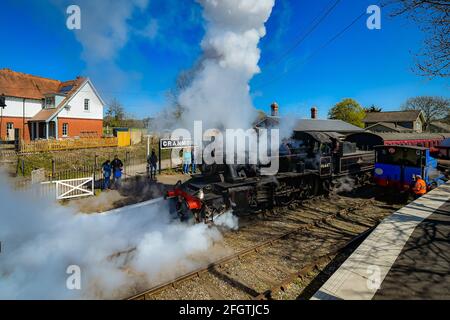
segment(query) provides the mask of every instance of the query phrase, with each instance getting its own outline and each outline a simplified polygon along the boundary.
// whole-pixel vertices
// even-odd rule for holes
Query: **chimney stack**
[[[271,109],[271,115],[274,117],[278,117],[279,115],[279,107],[277,103],[275,101],[273,104],[272,102]]]
[[[311,119],[317,119],[318,111],[318,109],[316,107],[312,107],[311,110]]]

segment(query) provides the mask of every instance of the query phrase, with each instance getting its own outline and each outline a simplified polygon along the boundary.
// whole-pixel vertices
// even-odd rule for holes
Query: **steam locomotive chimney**
[[[279,107],[277,103],[275,101],[273,104],[272,102],[271,109],[271,115],[274,117],[278,117],[279,113]]]
[[[317,119],[318,109],[316,107],[312,107],[311,110],[311,119]]]

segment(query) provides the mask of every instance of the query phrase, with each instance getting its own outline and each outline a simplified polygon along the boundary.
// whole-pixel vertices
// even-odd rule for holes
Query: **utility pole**
[[[4,95],[3,93],[0,97],[0,141],[2,141],[2,130],[3,114],[3,110],[6,106],[6,100]]]

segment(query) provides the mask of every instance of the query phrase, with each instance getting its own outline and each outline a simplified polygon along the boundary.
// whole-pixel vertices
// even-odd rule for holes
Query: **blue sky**
[[[94,81],[106,103],[117,97],[129,113],[139,117],[155,115],[166,103],[166,91],[172,87],[179,72],[192,66],[201,55],[200,43],[204,33],[204,25],[200,6],[193,0],[149,0],[148,6],[141,5],[148,0],[126,1],[116,7],[120,1],[102,0],[91,1],[39,0],[30,1],[2,0],[0,68],[7,67],[14,70],[62,80],[71,79],[78,75],[88,76]],[[331,106],[346,97],[356,98],[364,107],[374,104],[386,110],[397,110],[408,97],[419,95],[440,95],[450,97],[448,79],[426,79],[413,73],[414,55],[422,47],[424,35],[414,23],[401,18],[390,18],[386,9],[382,13],[382,30],[367,30],[365,16],[343,35],[322,50],[318,49],[376,1],[356,0],[342,0],[328,18],[304,41],[288,55],[283,55],[308,29],[314,19],[333,1],[327,0],[308,1],[288,0],[276,0],[276,4],[267,25],[267,34],[260,44],[262,55],[260,63],[262,72],[250,82],[255,107],[268,111],[271,102],[278,101],[282,113],[308,117],[311,105],[319,106],[319,116],[325,117]],[[84,35],[66,28],[66,9],[69,4],[79,4],[82,11],[82,28]],[[101,34],[112,48],[106,52],[92,52],[102,47],[103,42],[94,37]]]

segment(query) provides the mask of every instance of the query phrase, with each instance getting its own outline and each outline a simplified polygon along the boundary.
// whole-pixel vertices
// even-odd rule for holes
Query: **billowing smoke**
[[[238,219],[231,211],[229,211],[221,215],[214,220],[214,224],[218,226],[221,226],[231,230],[236,230],[239,228],[239,224]]]
[[[35,198],[33,192],[16,192],[7,187],[7,183],[2,183],[0,187],[0,199],[2,206],[0,213],[0,237],[2,248],[0,255],[0,299],[33,299],[124,298],[134,293],[130,288],[144,289],[168,280],[204,265],[229,253],[221,244],[222,235],[217,228],[201,224],[195,225],[183,224],[171,218],[167,210],[167,204],[163,202],[149,206],[143,206],[106,215],[90,215],[78,214],[76,210],[58,205],[49,199]],[[81,290],[68,290],[66,283],[71,274],[66,273],[68,267],[74,265],[81,268]],[[0,176],[2,182],[6,180],[5,176]]]
[[[355,188],[355,180],[350,177],[341,177],[343,178],[339,178],[336,184],[336,188],[333,191],[336,193],[341,193],[350,192],[354,190]]]
[[[257,117],[257,112],[253,106],[249,92],[249,82],[254,75],[260,72],[258,65],[260,57],[259,41],[266,33],[264,24],[270,16],[275,0],[197,0],[204,8],[203,14],[206,21],[206,34],[201,44],[204,54],[191,83],[179,96],[179,103],[184,109],[182,117],[184,127],[190,128],[195,120],[202,120],[205,128],[250,128]]]

